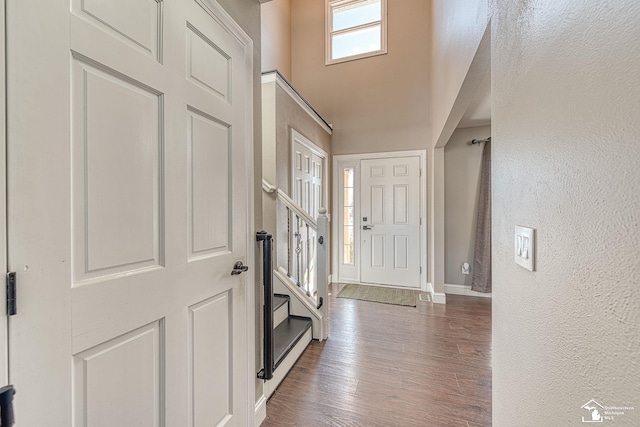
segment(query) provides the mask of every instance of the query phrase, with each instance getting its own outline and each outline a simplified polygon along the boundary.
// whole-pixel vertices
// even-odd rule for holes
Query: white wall
[[[425,149],[430,138],[429,113],[428,48],[429,38],[429,2],[424,0],[388,0],[388,54],[326,66],[325,61],[325,0],[292,0],[291,6],[292,32],[292,83],[323,117],[334,126],[332,149],[333,154],[347,154],[404,150]]]
[[[278,70],[286,79],[291,80],[291,0],[272,0],[261,5],[261,27],[262,49],[262,64],[261,71],[267,71]]]
[[[580,417],[589,415],[581,406],[592,398],[603,405],[636,407],[604,425],[640,426],[640,136],[640,3],[635,0],[594,1],[496,0],[492,24],[493,134],[493,426],[582,425]],[[515,224],[531,226],[537,230],[536,272],[529,272],[515,265],[513,258],[513,237]]]
[[[471,285],[472,270],[468,276],[461,273],[462,262],[468,262],[473,269],[474,248],[482,155],[484,144],[469,145],[472,139],[484,139],[491,136],[491,126],[481,126],[457,129],[452,136],[445,147],[445,194],[444,198],[445,210],[445,235],[444,239],[445,259],[445,284]]]
[[[432,26],[430,71],[431,75],[431,100],[432,110],[431,114],[433,138],[434,143],[439,139],[470,69],[491,14],[489,0],[432,0]]]
[[[427,156],[429,160],[428,175],[428,279],[435,291],[434,301],[444,302],[445,263],[444,242],[445,227],[444,208],[444,147],[467,110],[474,100],[478,91],[490,70],[490,20],[491,8],[488,0],[431,0],[430,75],[430,85],[431,125],[432,135]]]

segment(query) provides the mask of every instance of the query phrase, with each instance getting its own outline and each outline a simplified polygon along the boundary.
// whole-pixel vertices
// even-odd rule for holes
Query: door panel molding
[[[311,169],[311,159],[306,159],[310,162],[308,164],[302,156],[297,156],[295,146],[299,144],[310,151],[312,155],[318,156],[323,160],[322,171],[321,170],[322,199],[318,204],[317,208],[323,207],[327,208],[329,199],[328,188],[328,154],[312,141],[293,128],[292,127],[290,140],[291,158],[291,198],[298,201],[296,191],[302,192],[301,183],[297,181],[295,171],[298,169],[307,173],[315,173]],[[308,212],[311,217],[316,218],[318,214],[317,209],[314,210],[317,212]],[[308,206],[301,205],[306,211]]]
[[[336,220],[332,222],[332,266],[333,282],[348,283],[361,283],[360,261],[360,235],[363,223],[360,213],[360,174],[360,164],[363,160],[386,159],[409,157],[419,157],[420,173],[419,179],[420,183],[420,263],[422,271],[420,277],[420,287],[421,291],[427,291],[427,226],[427,183],[426,179],[427,157],[426,150],[409,150],[375,153],[365,153],[333,156],[332,169],[333,173],[332,180],[333,214]],[[343,179],[341,171],[345,168],[354,168],[355,178],[354,199],[356,203],[354,211],[356,252],[354,265],[344,265],[341,258],[343,254],[342,237],[344,232],[343,217],[340,213],[343,208],[343,201],[341,197],[343,189]],[[407,168],[396,166],[392,171],[394,176],[405,176],[408,172]]]
[[[134,397],[121,403],[137,425],[188,425],[188,333],[189,309],[194,307],[196,328],[191,338],[196,349],[193,366],[197,372],[211,355],[223,361],[221,376],[228,376],[222,407],[208,406],[220,384],[197,384],[198,423],[255,424],[255,283],[253,42],[215,0],[134,0],[126,8],[149,5],[152,10],[135,10],[161,24],[156,12],[163,11],[162,29],[152,23],[149,33],[135,26],[136,17],[116,8],[119,2],[87,3],[108,28],[93,23],[56,1],[33,9],[20,0],[6,0],[9,19],[1,19],[12,44],[4,45],[5,31],[0,31],[2,49],[7,49],[8,71],[2,63],[3,95],[1,133],[10,161],[5,160],[5,149],[0,149],[9,187],[7,200],[5,174],[0,172],[3,212],[10,240],[0,233],[1,259],[18,272],[21,291],[17,315],[10,323],[11,378],[20,394],[15,411],[20,422],[34,425],[113,424],[108,402],[121,402],[121,389],[133,390]],[[227,166],[204,171],[201,163],[188,164],[188,112],[200,111],[216,119],[216,124],[196,130],[215,145],[228,147]],[[226,62],[205,46],[192,52],[198,55],[195,73],[187,73],[186,37],[189,22],[234,59]],[[195,172],[195,221],[189,224],[188,172]],[[252,268],[240,278],[229,274],[235,261],[243,261]],[[212,150],[197,137],[198,160],[212,160]],[[215,94],[188,79],[201,77],[203,69]],[[219,182],[223,184],[228,203],[215,205]],[[196,305],[221,294],[220,304]],[[0,370],[6,364],[7,352],[0,348]],[[205,73],[212,68],[221,68],[218,77]],[[190,224],[197,238],[187,242]],[[226,346],[215,347],[210,340],[226,341]],[[202,331],[220,332],[213,339]],[[9,124],[5,141],[5,112]],[[223,319],[229,327],[217,328]]]

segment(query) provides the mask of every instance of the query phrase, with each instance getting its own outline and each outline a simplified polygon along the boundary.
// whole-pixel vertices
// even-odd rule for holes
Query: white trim
[[[267,413],[266,410],[267,399],[263,394],[257,402],[256,401],[255,408],[254,416],[255,424],[252,424],[257,427],[261,425],[266,418]]]
[[[295,186],[295,144],[297,143],[309,149],[314,154],[323,159],[322,182],[322,199],[321,206],[317,207],[327,209],[329,197],[328,186],[329,188],[328,171],[328,166],[329,158],[328,153],[308,138],[295,129],[291,127],[290,140],[290,146],[291,150],[290,167],[291,174],[290,179],[290,198],[293,199],[293,194]],[[316,217],[319,212],[315,212],[310,216]]]
[[[420,215],[422,219],[420,227],[420,241],[421,255],[420,259],[422,270],[419,289],[423,290],[428,289],[427,276],[427,227],[428,223],[427,210],[427,155],[426,150],[409,150],[403,151],[341,155],[333,155],[332,205],[333,215],[337,220],[332,222],[332,249],[331,254],[332,260],[331,264],[335,282],[342,283],[360,283],[360,271],[358,267],[357,280],[345,279],[340,276],[339,261],[339,239],[341,222],[339,212],[342,204],[339,195],[343,188],[338,188],[340,181],[338,170],[342,167],[357,163],[357,170],[354,183],[358,189],[354,189],[354,196],[358,201],[360,184],[359,180],[360,162],[364,160],[385,158],[420,157]],[[357,246],[359,244],[360,216],[358,207],[355,214],[356,232],[355,238]],[[356,262],[360,258],[356,255]]]
[[[248,68],[245,78],[245,149],[245,163],[247,184],[245,196],[247,201],[247,236],[246,251],[247,265],[256,266],[254,249],[255,243],[254,180],[254,135],[253,72],[254,68],[253,57],[253,41],[237,22],[227,12],[216,0],[196,0],[209,14],[216,21],[230,34],[234,36],[244,48],[244,62]],[[245,302],[247,337],[246,384],[247,388],[246,415],[247,425],[256,425],[255,414],[255,394],[256,390],[255,377],[256,332],[255,327],[255,297],[256,281],[255,268],[250,268],[246,275],[245,290],[246,298]]]
[[[491,293],[484,293],[472,291],[470,285],[450,284],[445,284],[444,286],[445,294],[462,295],[467,296],[471,296],[489,298],[493,297]]]
[[[6,70],[5,7],[5,0],[0,0],[0,222],[0,268],[3,272],[7,272],[8,259],[7,258],[7,214],[6,209],[7,205],[6,178],[7,165],[6,152]],[[0,386],[8,385],[9,377],[8,352],[8,317],[4,309],[0,315]],[[0,299],[6,302],[6,291],[5,286],[0,286]]]
[[[342,263],[344,247],[341,238],[344,232],[342,221],[343,215],[338,211],[344,207],[340,195],[344,189],[344,178],[342,171],[346,168],[353,168],[354,172],[354,201],[360,199],[360,187],[359,183],[360,171],[360,160],[341,160],[342,156],[334,156],[332,169],[333,173],[332,186],[333,214],[336,219],[336,224],[332,225],[331,240],[332,247],[331,256],[332,273],[335,275],[337,283],[359,283],[360,277],[360,257],[355,254],[354,265],[347,265]],[[354,238],[357,243],[360,238],[360,229],[357,224],[354,224]],[[358,203],[354,205],[354,218],[360,218],[360,207]],[[349,278],[345,272],[349,270],[353,273]],[[353,252],[358,254],[357,249]],[[340,266],[342,266],[342,273]]]
[[[356,2],[359,0],[325,0],[325,65],[331,65],[370,57],[387,54],[387,0],[381,0],[381,17],[380,21],[375,21],[362,25],[350,27],[334,32],[332,28],[333,15],[331,11],[333,4],[339,4],[336,6],[341,6],[339,3],[348,4],[352,2]],[[378,25],[379,22],[381,30],[381,42],[379,50],[333,59],[332,56],[332,35],[335,33],[347,33],[367,28]]]
[[[313,338],[319,341],[323,341],[327,335],[325,317],[322,310],[317,309],[316,304],[287,276],[286,271],[283,267],[278,267],[274,272],[274,279],[273,284],[275,292],[290,295],[289,309],[291,314],[303,316],[311,318],[313,326]]]
[[[196,0],[204,9],[209,11],[213,19],[217,22],[239,41],[244,47],[250,47],[250,61],[246,64],[250,66],[253,71],[253,42],[251,38],[231,16],[218,2],[218,0]],[[251,80],[252,84],[251,88],[253,88],[253,75],[251,75]]]
[[[267,193],[273,193],[277,191],[277,187],[271,184],[265,179],[263,177],[262,182],[262,189]]]
[[[434,292],[432,296],[433,303],[440,304],[446,304],[446,294],[444,293],[436,293]]]
[[[262,84],[267,83],[274,82],[282,89],[303,109],[330,135],[332,134],[332,129],[316,111],[310,106],[306,100],[300,96],[290,83],[283,78],[277,71],[262,74]]]

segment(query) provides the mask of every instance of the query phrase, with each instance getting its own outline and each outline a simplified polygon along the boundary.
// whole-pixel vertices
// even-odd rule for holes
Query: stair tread
[[[273,299],[273,310],[274,312],[278,309],[283,305],[287,303],[290,299],[291,298],[287,295],[281,294],[274,294]]]
[[[305,333],[312,326],[312,322],[310,318],[290,315],[289,317],[274,329],[274,350],[275,366],[277,367]]]

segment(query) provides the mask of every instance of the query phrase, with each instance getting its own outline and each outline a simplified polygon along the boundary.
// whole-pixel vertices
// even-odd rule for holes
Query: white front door
[[[230,275],[235,261],[248,262],[250,179],[246,158],[250,158],[251,86],[250,44],[240,42],[214,2],[187,0],[59,0],[36,2],[8,0],[8,195],[9,268],[18,272],[18,314],[10,318],[10,381],[16,385],[16,419],[19,426],[243,426],[248,424],[249,353],[249,275]]]
[[[420,288],[420,183],[420,157],[402,157],[396,158],[361,160],[361,228],[360,232],[361,244],[361,282],[366,283],[416,288]]]

